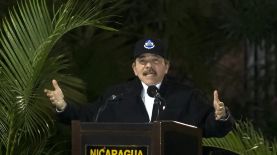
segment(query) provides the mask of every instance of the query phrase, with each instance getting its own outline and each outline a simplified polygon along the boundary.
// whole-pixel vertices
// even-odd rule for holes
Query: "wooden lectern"
[[[72,121],[72,155],[202,155],[202,134],[201,129],[175,121],[165,121],[149,123],[92,123],[88,122]]]

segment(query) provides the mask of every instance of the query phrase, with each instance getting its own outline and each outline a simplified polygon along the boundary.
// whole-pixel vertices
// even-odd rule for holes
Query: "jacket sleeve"
[[[59,121],[64,123],[66,124],[70,124],[72,120],[79,120],[83,122],[94,122],[97,114],[100,107],[105,104],[108,104],[109,100],[113,95],[110,94],[119,94],[117,91],[117,87],[112,87],[108,89],[107,89],[105,93],[94,102],[91,103],[81,104],[76,105],[78,104],[72,102],[68,102],[66,107],[63,112],[59,112],[57,113]],[[104,110],[107,111],[108,107]],[[98,119],[102,119],[102,117],[101,118]]]
[[[67,105],[63,112],[57,112],[57,114],[59,121],[64,123],[66,124],[70,124],[72,120],[79,120],[83,122],[92,122],[96,119],[95,118],[96,113],[97,115],[98,109],[102,104],[102,98],[101,96],[98,100],[92,103],[81,104],[77,104],[72,102],[67,102]]]

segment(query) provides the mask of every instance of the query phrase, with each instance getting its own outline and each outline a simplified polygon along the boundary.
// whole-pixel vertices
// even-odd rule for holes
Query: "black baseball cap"
[[[136,42],[134,50],[133,57],[136,58],[142,54],[147,53],[156,54],[162,56],[164,58],[166,58],[166,52],[164,43],[159,39],[148,38],[144,38]]]

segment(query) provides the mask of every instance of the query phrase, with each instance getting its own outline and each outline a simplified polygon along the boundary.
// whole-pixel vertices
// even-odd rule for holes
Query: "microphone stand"
[[[98,122],[98,120],[101,113],[102,115],[102,113],[106,108],[108,104],[108,101],[110,100],[106,100],[104,104],[101,106],[100,107],[97,112],[94,122]]]
[[[156,121],[160,120],[160,114],[164,109],[165,111],[166,105],[165,99],[160,96],[161,95],[156,95],[154,101],[154,107],[157,106],[157,113],[156,118],[152,121]]]
[[[157,113],[155,117],[154,120],[151,121],[158,121],[159,120],[159,113],[160,113],[160,100],[158,98],[155,97],[155,99],[154,99],[154,105],[153,105],[153,109],[157,111]],[[152,115],[154,115],[152,114]],[[157,109],[157,110],[156,109]]]
[[[102,105],[100,107],[98,110],[94,120],[94,122],[98,122],[99,117],[107,107],[110,102],[111,101],[112,101],[116,100],[118,96],[114,95],[111,96],[104,101],[106,102]]]

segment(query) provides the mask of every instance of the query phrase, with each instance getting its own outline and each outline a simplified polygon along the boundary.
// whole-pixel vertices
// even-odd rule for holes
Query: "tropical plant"
[[[105,26],[104,23],[109,16],[107,14],[107,5],[102,1],[94,0],[96,1],[78,2],[74,0],[69,0],[64,4],[57,6],[53,6],[53,12],[49,11],[46,0],[26,0],[18,3],[17,7],[11,9],[8,16],[3,21],[0,37],[1,46],[0,53],[0,139],[1,143],[0,147],[0,151],[6,155],[19,154],[37,154],[41,153],[48,137],[50,130],[54,123],[53,117],[51,116],[52,110],[51,105],[43,93],[43,88],[50,87],[51,81],[54,78],[61,82],[62,88],[69,99],[82,101],[86,99],[79,90],[83,90],[84,86],[81,80],[72,76],[61,73],[68,68],[68,61],[65,55],[55,55],[49,58],[49,55],[55,45],[64,34],[73,29],[82,26],[89,25],[108,30],[115,30]]]
[[[276,155],[277,153],[277,144],[275,139],[273,142],[267,140],[260,131],[255,130],[251,122],[247,121],[238,121],[236,124],[236,128],[225,136],[224,138],[209,138],[203,139],[203,145],[209,147],[218,148],[231,151],[237,154],[242,155]]]

